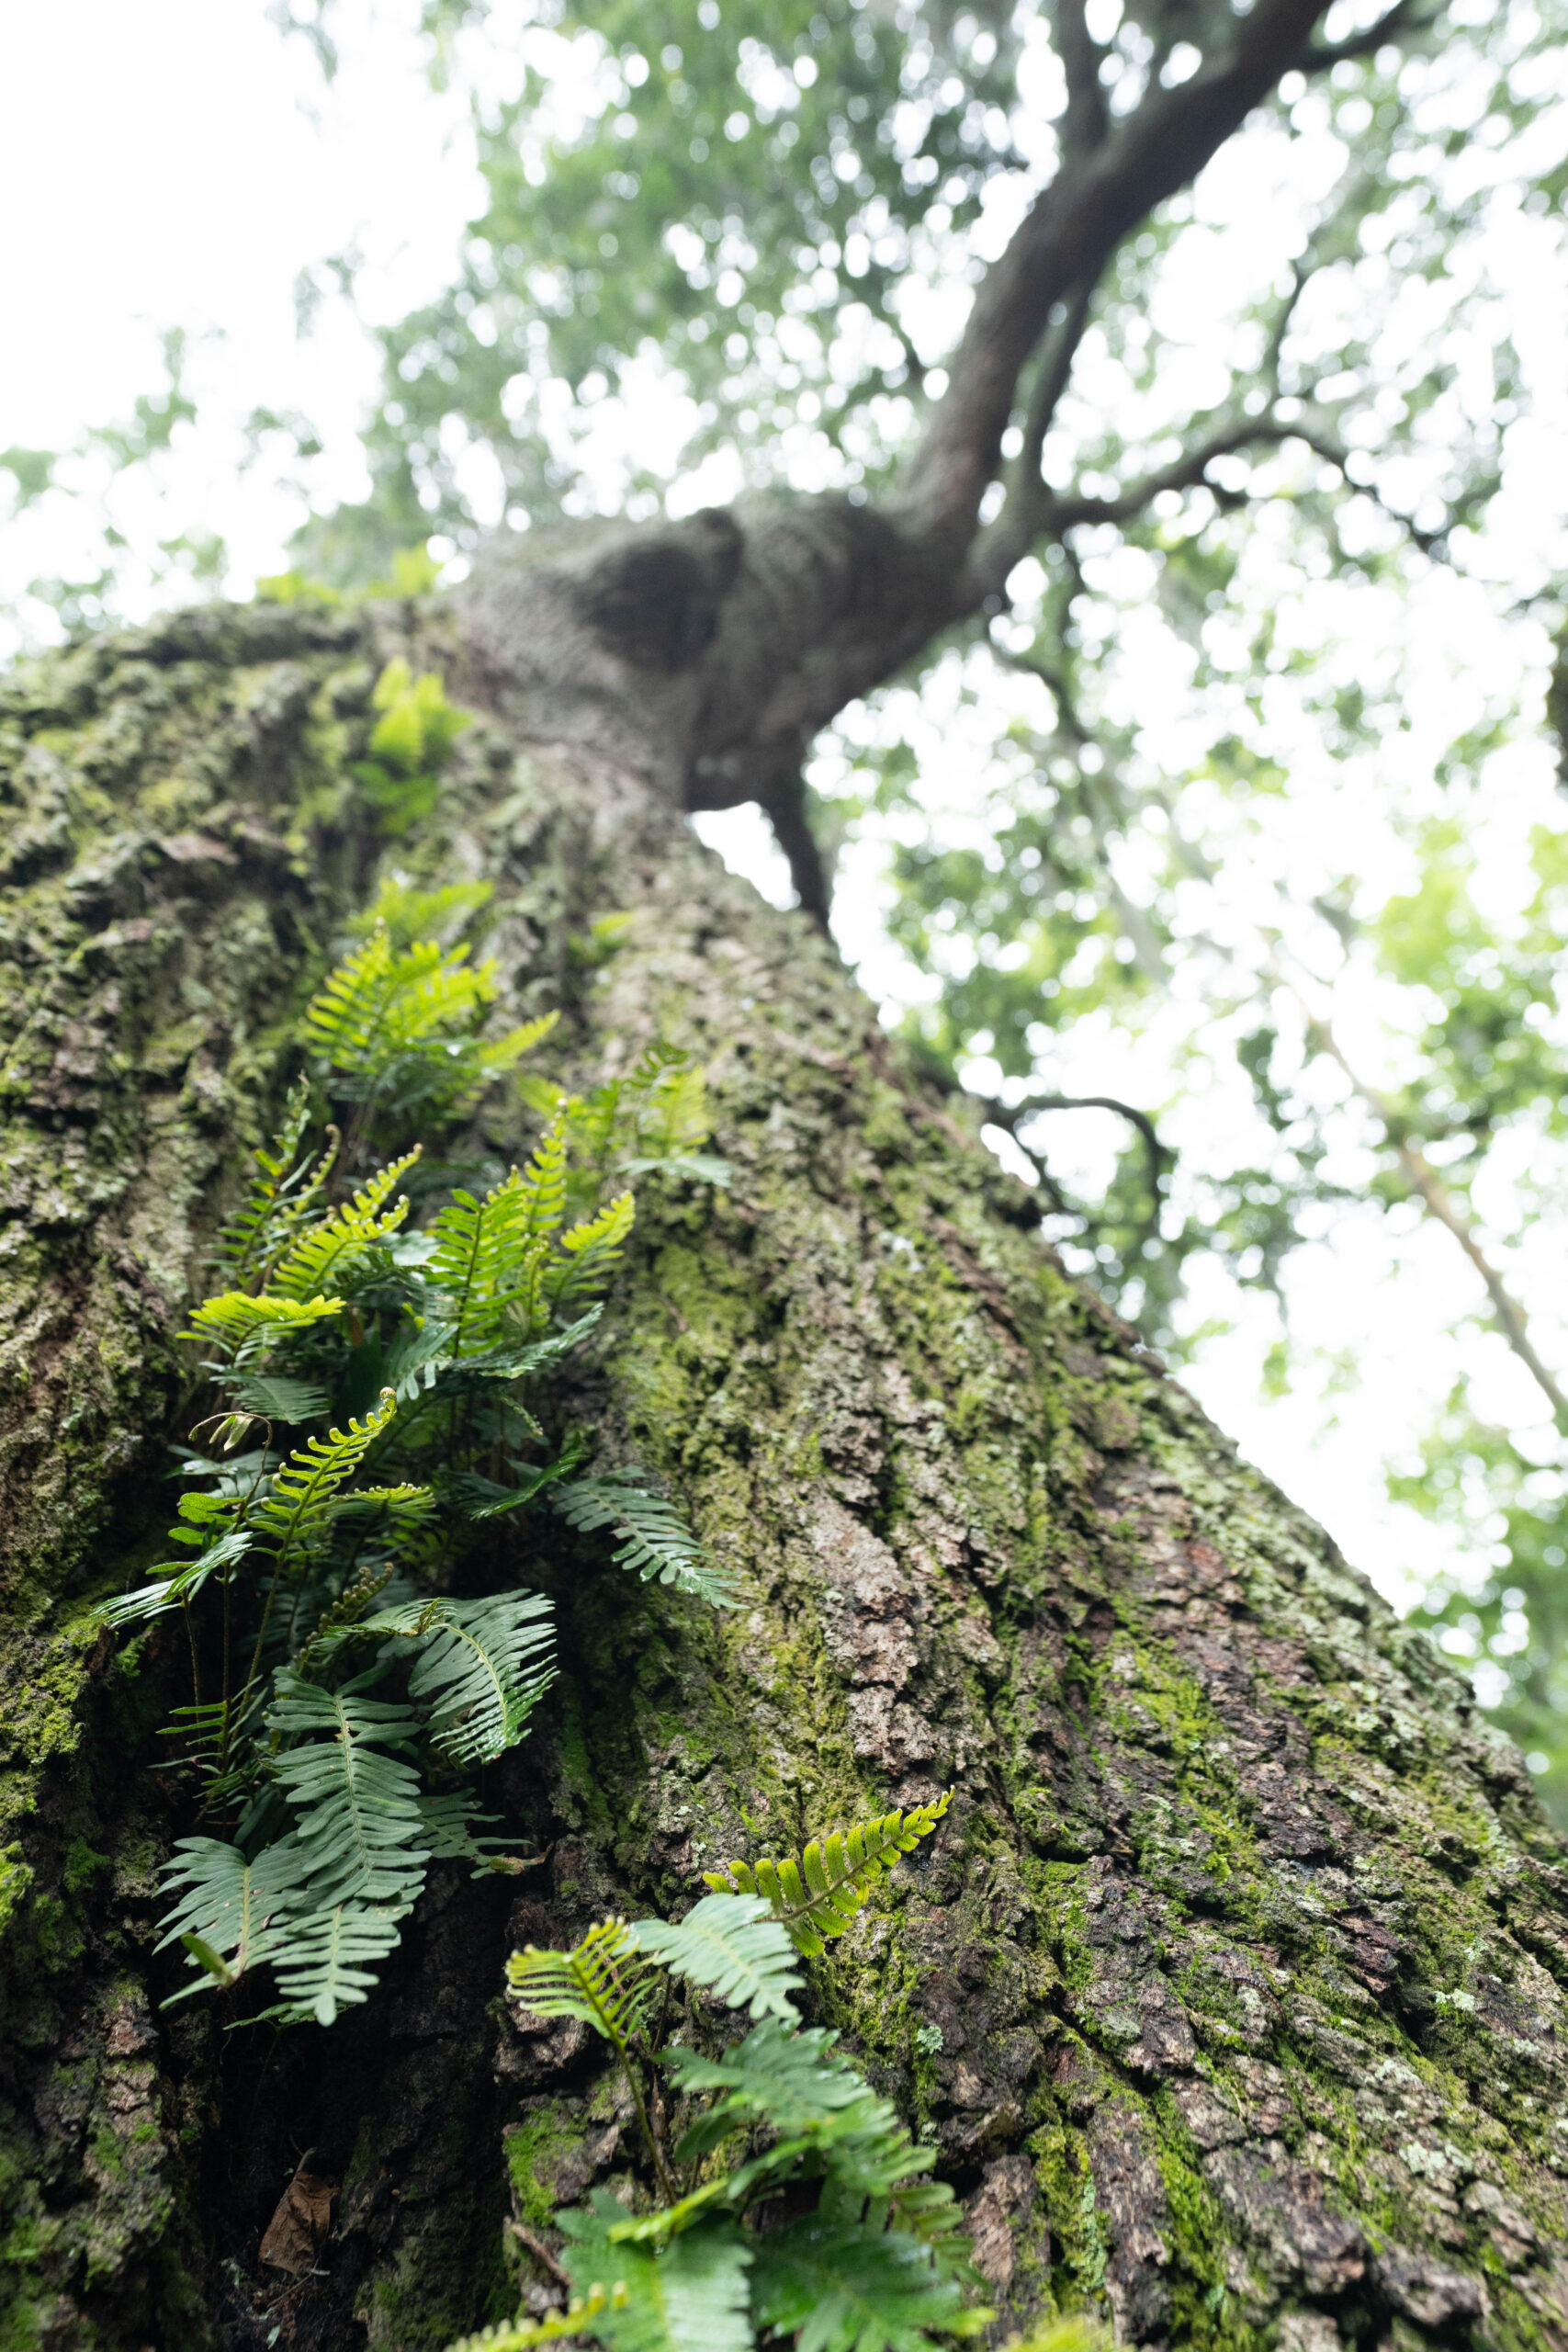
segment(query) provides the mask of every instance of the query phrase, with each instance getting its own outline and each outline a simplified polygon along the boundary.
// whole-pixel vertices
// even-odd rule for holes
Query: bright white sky
[[[43,10],[9,0],[0,9],[0,317],[7,322],[0,390],[0,446],[66,446],[85,427],[117,419],[157,379],[160,333],[176,324],[192,339],[188,380],[203,416],[160,479],[114,491],[117,523],[139,548],[191,526],[220,530],[231,547],[231,593],[279,568],[306,502],[264,466],[242,474],[240,424],[254,405],[308,413],[327,445],[307,485],[317,504],[364,493],[355,428],[376,383],[376,354],[342,302],[324,300],[310,339],[296,339],[294,288],[298,273],[349,250],[363,255],[358,299],[368,320],[396,318],[446,282],[459,230],[480,195],[457,101],[432,98],[413,37],[418,0],[341,0],[342,74],[326,88],[303,40],[284,40],[258,0],[58,0]],[[1199,1282],[1190,1322],[1215,1317],[1233,1327],[1201,1348],[1190,1384],[1246,1451],[1318,1515],[1390,1596],[1407,1598],[1447,1555],[1444,1538],[1383,1498],[1383,1462],[1413,1443],[1459,1366],[1455,1327],[1475,1303],[1475,1281],[1444,1237],[1367,1215],[1345,1216],[1297,1261],[1291,1295],[1299,1330],[1324,1351],[1324,1369],[1287,1399],[1262,1401],[1258,1368],[1277,1329],[1271,1306],[1214,1278]],[[1398,752],[1416,806],[1446,735],[1490,697],[1538,708],[1544,636],[1537,625],[1500,620],[1497,601],[1450,579],[1433,582],[1406,607],[1346,608],[1281,575],[1276,591],[1303,636],[1344,666],[1347,628],[1359,659],[1402,662],[1419,725]],[[1564,571],[1562,520],[1568,469],[1568,303],[1521,222],[1492,256],[1545,405],[1516,453],[1522,490],[1502,511],[1489,560],[1502,578]],[[1402,850],[1355,777],[1336,780],[1303,720],[1281,703],[1280,725],[1314,794],[1283,810],[1266,835],[1236,832],[1232,915],[1239,937],[1271,918],[1276,883],[1357,865],[1372,900],[1400,884]],[[908,723],[923,758],[926,800],[961,825],[990,763],[998,707],[964,708],[954,664]],[[1087,1023],[1050,1074],[1054,1086],[1161,1102],[1191,1018],[1137,1038]],[[36,573],[92,574],[104,511],[88,497],[73,509],[53,500],[11,526],[0,546],[0,605]],[[851,848],[838,927],[842,947],[891,1012],[919,990],[880,929],[884,835]],[[1523,741],[1486,774],[1492,869],[1506,898],[1530,822],[1562,823],[1544,746]],[[1517,1288],[1543,1309],[1543,1340],[1568,1364],[1568,1305],[1559,1220],[1540,1224],[1511,1271]],[[771,896],[785,896],[781,862],[756,811],[738,811],[699,829]],[[1218,1083],[1171,1135],[1201,1153],[1231,1121],[1244,1159],[1247,1113]],[[1399,1050],[1378,1005],[1352,998],[1338,1012],[1373,1076],[1390,1074]],[[1482,1400],[1516,1425],[1539,1419],[1517,1367],[1487,1341]],[[1091,1187],[1113,1134],[1090,1119],[1054,1136],[1066,1175]],[[1207,198],[1219,227],[1257,235],[1260,187],[1216,173]],[[1174,679],[1167,749],[1177,770],[1191,759]],[[1348,1128],[1345,1181],[1365,1184],[1373,1165]],[[1328,1358],[1355,1366],[1348,1395],[1337,1397]],[[823,778],[846,773],[850,752],[829,752]]]

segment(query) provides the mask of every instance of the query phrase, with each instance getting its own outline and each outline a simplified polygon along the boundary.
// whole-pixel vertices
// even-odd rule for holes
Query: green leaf
[[[833,1832],[823,1841],[811,1840],[801,1856],[761,1859],[754,1866],[733,1860],[703,1876],[712,1889],[765,1896],[774,1915],[786,1928],[797,1949],[808,1958],[823,1952],[826,1939],[842,1935],[864,1903],[873,1885],[932,1831],[950,1807],[952,1790],[933,1804],[874,1817],[844,1833]]]
[[[615,2199],[602,2191],[595,2194],[590,2210],[570,2209],[557,2217],[567,2242],[561,2256],[578,2294],[606,2281],[626,2286],[626,2303],[593,2317],[587,2331],[615,2352],[751,2352],[754,2341],[746,2292],[751,2248],[732,2222],[715,2220],[678,2235],[655,2255],[633,2245],[612,2244],[609,2231],[626,2216]]]
[[[191,1314],[190,1327],[176,1335],[181,1339],[216,1343],[233,1351],[267,1345],[341,1314],[345,1302],[340,1297],[314,1296],[307,1300],[232,1292],[217,1295],[202,1302]]]
[[[681,1923],[669,1923],[650,1918],[635,1923],[631,1931],[640,1947],[690,1982],[712,1993],[730,2007],[748,2008],[754,2019],[766,2014],[794,2022],[795,2013],[789,1996],[801,1985],[789,1937],[773,1917],[765,1898],[712,1894],[702,1898]]]
[[[362,1420],[350,1418],[346,1430],[331,1428],[326,1438],[311,1437],[274,1475],[269,1494],[254,1508],[254,1518],[259,1539],[271,1550],[279,1574],[316,1550],[331,1532],[342,1489],[359,1466],[367,1450],[397,1412],[392,1392],[383,1389],[379,1407]]]
[[[585,2332],[592,2333],[588,2324],[603,2313],[623,2307],[628,2299],[624,2284],[610,2291],[595,2284],[583,2298],[573,2295],[566,2310],[537,2322],[520,2319],[497,2325],[461,2339],[447,2347],[447,2352],[534,2352],[534,2347],[555,2343]]]
[[[635,1935],[622,1919],[598,1922],[571,1951],[544,1950],[529,1945],[511,1955],[506,1971],[509,1990],[528,2008],[546,2017],[568,2017],[588,2024],[621,2053],[643,2022],[652,1988]]]
[[[827,2224],[807,2215],[756,2238],[752,2280],[753,2312],[761,2324],[794,2339],[796,2352],[935,2352],[931,2330],[948,2330],[963,2312],[964,2291],[956,2280],[939,2272],[928,2246],[898,2233],[852,2222]]]
[[[298,1831],[287,1843],[297,1862],[302,1907],[323,1912],[344,1903],[389,1905],[405,1912],[418,1896],[429,1855],[421,1837],[419,1777],[400,1752],[413,1747],[419,1723],[408,1706],[367,1698],[359,1680],[333,1692],[284,1671],[277,1676],[277,1700],[267,1717],[268,1726],[284,1738],[302,1741],[278,1756],[273,1770],[276,1782],[299,1815]]]
[[[271,1269],[268,1286],[274,1295],[301,1299],[331,1290],[352,1289],[382,1271],[386,1261],[381,1247],[407,1218],[410,1204],[406,1194],[385,1205],[397,1182],[422,1157],[419,1146],[378,1170],[355,1194],[291,1240]]]
[[[455,1763],[472,1764],[489,1760],[517,1742],[536,1702],[553,1678],[553,1669],[543,1665],[552,1639],[552,1605],[545,1596],[511,1594],[468,1602],[443,1600],[412,1603],[365,1621],[353,1631],[416,1640],[422,1645],[409,1685],[411,1698],[429,1704],[431,1736]]]
[[[345,1903],[327,1911],[288,1920],[284,1946],[275,1959],[275,1974],[287,2004],[296,2011],[312,2015],[321,2025],[330,2026],[342,2009],[364,2003],[377,1984],[375,1966],[395,1950],[400,1939],[400,1914]]]
[[[644,1581],[659,1580],[718,1606],[735,1605],[735,1578],[730,1572],[716,1566],[692,1532],[674,1503],[637,1483],[648,1475],[633,1465],[560,1486],[550,1497],[551,1507],[575,1529],[588,1533],[608,1528],[620,1541],[612,1557],[615,1565],[637,1571]]]
[[[268,1848],[252,1862],[239,1847],[208,1837],[178,1839],[162,1878],[162,1892],[176,1898],[159,1924],[164,1929],[156,1950],[183,1941],[197,1963],[197,1973],[171,1998],[176,2001],[208,1987],[216,1973],[209,1954],[218,1955],[231,1982],[271,1957],[281,1937],[275,1923],[284,1905],[291,1872],[288,1859]]]

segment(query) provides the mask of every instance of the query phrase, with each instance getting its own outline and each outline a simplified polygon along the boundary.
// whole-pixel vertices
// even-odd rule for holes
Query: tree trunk
[[[1568,2108],[1561,1984],[1568,1976],[1568,1882],[1521,1765],[1424,1636],[1410,1634],[1040,1242],[1034,1203],[916,1080],[807,919],[769,910],[690,836],[701,744],[747,739],[713,694],[712,642],[738,695],[809,662],[775,572],[736,605],[735,524],[704,518],[675,532],[584,537],[444,605],[203,611],[38,662],[0,697],[4,1113],[0,1478],[5,1662],[5,2346],[427,2346],[502,2315],[539,2285],[550,2209],[616,2171],[620,2122],[578,2028],[520,2036],[497,1998],[513,1944],[568,1940],[604,1912],[680,1906],[705,1865],[956,1786],[948,1820],[812,1978],[812,2001],[931,2139],[964,2195],[1002,2340],[1057,2307],[1102,2311],[1132,2343],[1568,2344]],[[664,1472],[745,1595],[728,1615],[605,1576],[562,1601],[560,1682],[487,1794],[548,1862],[522,1881],[437,1876],[379,1997],[331,2030],[224,2034],[215,2003],[160,2011],[175,1973],[150,1946],[170,1821],[154,1769],[162,1713],[184,1696],[175,1640],[115,1650],[90,1607],[158,1552],[181,1374],[172,1340],[214,1224],[288,1076],[290,1026],[351,911],[393,865],[423,880],[489,876],[513,1014],[560,1005],[566,1071],[602,1073],[662,1035],[701,1058],[733,1188],[649,1188],[592,1384],[611,1442]],[[401,651],[476,709],[432,820],[388,851],[351,781],[380,665]],[[259,2238],[297,2163],[341,2189],[315,2275],[261,2270]],[[831,549],[816,569],[817,642],[853,634],[853,597],[822,618]],[[491,1111],[490,1140],[515,1152],[514,1112]],[[589,937],[609,911],[631,917],[612,951]],[[796,544],[811,555],[824,510],[800,510]]]

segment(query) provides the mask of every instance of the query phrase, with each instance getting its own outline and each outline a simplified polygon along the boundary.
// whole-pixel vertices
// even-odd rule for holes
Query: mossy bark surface
[[[610,652],[578,696],[599,715],[551,735],[548,693],[513,696],[482,612],[210,612],[58,656],[11,677],[2,695],[0,1555],[4,1611],[4,2346],[429,2346],[543,2295],[551,2206],[626,2174],[628,2123],[581,2028],[524,2032],[498,1997],[513,1944],[569,1940],[603,1912],[679,1908],[713,1865],[954,1786],[950,1816],[811,1978],[810,2001],[942,2152],[999,2312],[994,2340],[1058,2309],[1100,2312],[1127,2342],[1328,2351],[1336,2342],[1554,2346],[1568,2341],[1568,1877],[1522,1768],[1424,1636],[1412,1634],[1041,1245],[1033,1204],[905,1068],[818,933],[761,903],[697,845],[638,740],[636,665]],[[177,1640],[114,1650],[91,1609],[150,1557],[169,1513],[162,1476],[186,1380],[174,1340],[209,1235],[291,1069],[290,1027],[355,906],[393,868],[423,882],[488,877],[510,1019],[558,1004],[560,1074],[601,1075],[664,1036],[705,1069],[730,1188],[648,1182],[629,1262],[581,1387],[605,1453],[660,1470],[742,1589],[739,1607],[716,1616],[524,1526],[517,1563],[557,1592],[563,1671],[536,1731],[486,1792],[543,1867],[505,1885],[438,1875],[378,1999],[326,2033],[226,2034],[212,2006],[160,2011],[175,1975],[153,1946],[158,1861],[182,1826],[159,1792],[156,1724],[182,1691]],[[387,844],[353,785],[379,668],[400,650],[478,709],[429,821]],[[260,2235],[296,2164],[339,2188],[321,2274],[294,2280],[258,2266]],[[498,1093],[479,1141],[504,1159],[526,1142],[526,1120]],[[592,924],[628,917],[607,950]]]

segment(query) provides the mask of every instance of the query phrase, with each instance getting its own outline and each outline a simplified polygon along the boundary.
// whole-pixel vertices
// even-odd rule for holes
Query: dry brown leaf
[[[335,2187],[301,2169],[288,2183],[264,2235],[258,2256],[262,2263],[298,2275],[311,2270],[329,2233],[332,2201],[336,2192]]]

